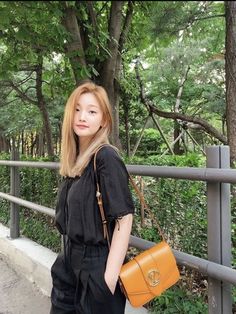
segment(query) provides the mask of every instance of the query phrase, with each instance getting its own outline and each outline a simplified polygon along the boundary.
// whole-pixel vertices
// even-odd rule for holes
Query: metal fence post
[[[221,183],[207,182],[207,203],[208,235],[208,260],[230,267],[231,267],[231,224],[230,201],[230,184],[226,183]],[[231,285],[214,279],[209,277],[208,280],[208,296],[209,314],[228,314],[232,313],[232,306]],[[208,147],[206,151],[207,153],[207,168],[230,168],[229,147],[227,146],[216,146],[212,147]]]
[[[19,221],[19,205],[15,204],[16,203],[11,202],[10,219],[10,238],[15,239],[13,238],[18,238],[20,234]],[[19,197],[20,187],[19,183],[20,183],[19,169],[16,167],[12,166],[11,168],[10,175],[10,194],[14,196]],[[15,141],[13,141],[12,146],[11,156],[11,160],[19,160],[19,152],[17,148],[15,146]]]

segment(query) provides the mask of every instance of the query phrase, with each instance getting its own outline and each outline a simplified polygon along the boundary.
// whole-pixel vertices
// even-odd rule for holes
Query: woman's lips
[[[85,125],[78,125],[76,126],[80,129],[87,129],[89,127]]]

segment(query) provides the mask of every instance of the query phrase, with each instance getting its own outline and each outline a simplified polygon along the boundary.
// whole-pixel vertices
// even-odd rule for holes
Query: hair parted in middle
[[[112,112],[110,104],[107,93],[103,87],[94,83],[90,81],[86,81],[80,85],[73,91],[69,97],[65,107],[62,129],[61,155],[60,162],[60,174],[63,176],[67,176],[71,177],[80,176],[98,147],[102,144],[109,144],[109,136],[111,132],[112,128]],[[74,133],[73,126],[74,117],[77,104],[80,96],[86,93],[92,93],[96,98],[100,106],[103,116],[103,127],[98,130],[90,142],[89,146],[84,153],[77,158],[79,153],[79,140],[78,136]]]

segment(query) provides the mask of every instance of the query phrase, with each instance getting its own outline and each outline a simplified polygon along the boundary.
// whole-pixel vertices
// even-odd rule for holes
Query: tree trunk
[[[174,121],[174,141],[179,137],[180,133],[180,127],[179,123],[175,120]],[[177,141],[176,141],[173,148],[174,154],[179,155],[183,154],[182,153],[181,149],[180,148],[180,139]]]
[[[66,7],[66,2],[64,2],[65,4],[65,10],[64,17],[62,23],[71,36],[71,40],[66,44],[66,49],[71,65],[77,86],[81,79],[83,79],[87,78],[86,69],[86,64],[83,46],[80,33],[80,29],[78,23],[76,15],[76,12],[74,7]]]
[[[35,148],[34,150],[36,140],[33,132],[30,133],[31,141],[31,145],[30,143],[31,151],[31,156],[34,156],[34,152]]]
[[[139,136],[134,146],[131,156],[132,157],[134,156],[137,150],[142,138],[144,134],[145,129],[150,116],[148,115],[145,121],[142,129],[140,134],[139,135]]]
[[[45,152],[44,151],[44,136],[42,132],[40,132],[37,137],[37,155],[40,156],[44,156]]]
[[[22,131],[21,134],[21,153],[23,156],[24,152],[25,140],[24,131]]]
[[[186,72],[185,72],[183,77],[182,77],[178,92],[177,94],[176,101],[174,108],[174,112],[179,113],[181,110],[181,97],[183,92],[183,88],[185,83],[186,82],[188,73],[190,69],[190,68],[188,65]],[[181,131],[180,128],[179,124],[177,120],[174,120],[174,140],[179,137]],[[180,138],[179,140],[175,142],[174,146],[174,150],[173,148],[175,154],[179,155],[182,153],[180,147]]]
[[[36,133],[35,144],[35,152],[36,156],[40,156],[39,151],[39,135],[40,134]]]
[[[227,132],[228,141],[230,148],[230,158],[232,166],[236,159],[236,96],[235,98],[236,92],[236,1],[225,1],[226,25],[226,39],[225,43],[226,51],[225,57],[226,57],[225,67],[226,77],[226,110]]]
[[[133,2],[127,2],[127,9],[125,17],[123,19],[122,11],[126,1],[111,1],[110,6],[110,13],[108,27],[109,38],[107,42],[106,48],[109,52],[105,61],[101,62],[98,58],[94,60],[90,61],[90,56],[86,56],[86,49],[89,45],[89,35],[87,32],[87,26],[88,20],[80,16],[79,6],[83,5],[79,1],[77,7],[68,7],[65,1],[64,4],[64,15],[62,23],[71,36],[71,40],[66,45],[66,50],[68,54],[77,85],[81,79],[85,79],[89,77],[87,66],[87,64],[93,63],[94,66],[99,73],[99,77],[95,81],[102,85],[107,92],[112,107],[113,121],[113,128],[111,138],[112,143],[121,149],[121,145],[119,137],[119,109],[120,91],[119,80],[121,69],[121,56],[123,52],[123,48],[131,23],[133,11]],[[97,19],[92,2],[87,1],[86,5],[88,13],[88,18],[93,30],[93,36],[98,37],[98,30],[96,20]],[[99,49],[100,42],[95,49]],[[94,77],[91,73],[90,77]]]
[[[111,1],[111,7],[109,23],[109,34],[108,49],[110,53],[110,57],[108,57],[103,66],[101,77],[101,83],[106,90],[110,101],[112,106],[113,116],[113,121],[114,123],[112,133],[111,140],[114,145],[119,147],[121,146],[119,138],[119,95],[116,95],[119,91],[115,82],[115,73],[117,76],[117,64],[118,48],[118,44],[120,40],[121,33],[122,19],[122,8],[125,2],[121,1]]]
[[[49,156],[54,156],[54,153],[52,139],[52,134],[51,127],[48,114],[46,107],[46,103],[43,95],[42,88],[42,73],[43,59],[41,55],[39,53],[38,58],[38,64],[36,72],[36,90],[37,100],[38,106],[42,115],[44,127],[45,137],[46,135],[47,152]]]
[[[114,121],[113,129],[111,137],[111,139],[115,146],[116,146],[120,149],[122,149],[122,147],[119,135],[119,109],[120,95],[120,91],[119,84],[117,79],[115,79],[113,84],[114,88],[113,97],[114,97],[112,102],[113,104],[113,123]]]
[[[4,152],[9,153],[10,149],[9,148],[9,143],[6,138],[3,134],[0,134],[0,152]]]
[[[129,158],[130,156],[130,142],[129,125],[129,108],[126,97],[124,100],[124,102],[125,102],[123,107],[124,109],[124,116],[125,126],[126,142],[126,153]]]

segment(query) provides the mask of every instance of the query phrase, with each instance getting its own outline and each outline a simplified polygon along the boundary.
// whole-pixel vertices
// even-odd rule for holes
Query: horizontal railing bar
[[[215,182],[236,183],[236,169],[220,168],[222,169],[212,168],[203,168],[185,167],[163,166],[132,165],[126,165],[128,170],[131,174],[145,176],[155,177],[183,179],[187,180],[208,181]],[[16,161],[12,161],[0,160],[0,165],[7,166],[27,167],[42,168],[55,169],[59,169],[59,162],[38,162]]]
[[[236,286],[236,270],[230,268],[201,258],[182,252],[176,250],[172,250],[175,256],[178,264],[193,269],[197,270],[202,273],[211,277],[217,279],[221,281],[226,281]],[[141,250],[145,250],[155,245],[156,243],[139,238],[131,235],[129,245]]]
[[[22,199],[5,193],[0,192],[0,197],[11,202],[13,202],[21,206],[23,206],[27,208],[29,208],[35,211],[42,212],[40,213],[46,214],[52,217],[56,216],[55,215],[55,210],[52,209],[41,205],[36,204],[32,202],[28,201]]]
[[[184,167],[162,166],[156,166],[128,165],[127,167],[129,172],[132,174],[144,176],[150,176],[158,178],[171,178],[182,179],[202,181],[219,182],[232,183],[236,183],[236,170],[234,169],[222,168],[218,169],[214,168],[204,168]]]
[[[59,162],[42,162],[24,161],[16,161],[0,160],[0,165],[7,166],[24,167],[40,168],[57,169],[59,168]]]

